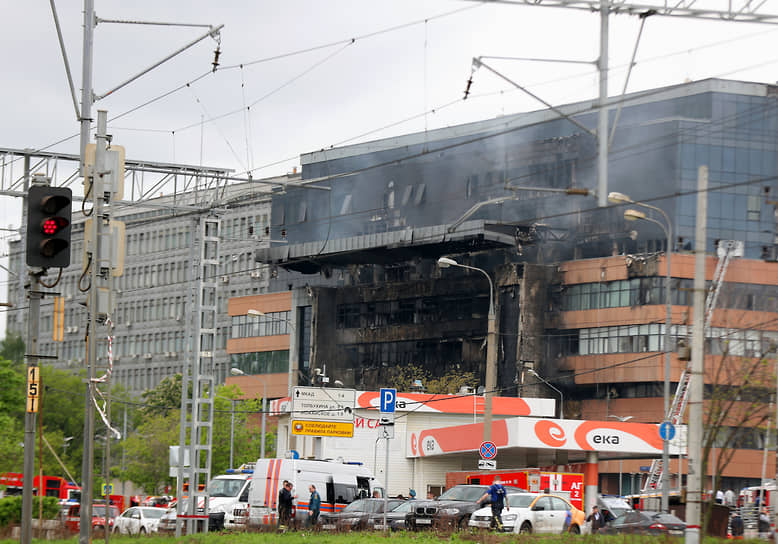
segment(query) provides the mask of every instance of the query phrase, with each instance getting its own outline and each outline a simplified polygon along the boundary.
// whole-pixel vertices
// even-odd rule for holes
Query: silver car
[[[167,509],[156,507],[131,507],[114,520],[113,533],[125,535],[144,535],[153,533],[157,533],[160,519],[165,513]]]

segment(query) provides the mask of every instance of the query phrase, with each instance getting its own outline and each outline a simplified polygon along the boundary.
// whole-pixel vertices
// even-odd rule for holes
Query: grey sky
[[[541,108],[540,104],[482,69],[475,74],[470,100],[461,100],[473,56],[488,55],[593,60],[598,56],[599,16],[593,13],[538,7],[486,4],[454,0],[372,0],[197,1],[114,2],[95,0],[96,14],[102,18],[226,25],[221,33],[220,69],[188,87],[108,124],[115,143],[126,146],[128,158],[230,167],[239,174],[252,167],[257,178],[291,171],[300,154],[345,142],[353,143]],[[42,148],[78,132],[48,1],[4,2],[4,50],[0,147]],[[628,91],[632,91],[712,77],[774,82],[778,78],[777,27],[654,17],[647,21]],[[106,24],[99,24],[95,32],[94,91],[100,94],[203,33],[204,29]],[[208,39],[95,105],[113,118],[210,71],[215,41]],[[595,66],[489,61],[507,75],[553,104],[593,98],[598,93]],[[611,17],[611,94],[620,92],[639,26],[638,17],[619,15]],[[56,0],[56,4],[79,97],[81,84],[82,1]],[[19,225],[21,201],[3,196],[0,200],[5,225]],[[249,63],[330,43],[337,45],[255,64]],[[52,149],[78,153],[76,136]],[[769,0],[762,10],[778,14],[778,3]],[[376,32],[418,21],[422,22],[381,33]]]

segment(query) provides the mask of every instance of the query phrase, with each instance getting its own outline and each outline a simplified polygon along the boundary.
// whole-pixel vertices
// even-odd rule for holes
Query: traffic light
[[[70,263],[71,214],[72,206],[72,192],[70,188],[35,185],[30,188],[28,193],[26,262],[28,266],[41,267],[67,267]]]

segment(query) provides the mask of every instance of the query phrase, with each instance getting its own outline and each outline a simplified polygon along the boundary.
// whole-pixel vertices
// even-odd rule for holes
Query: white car
[[[572,519],[569,531],[574,534],[580,534],[584,529],[584,514],[563,498],[558,496],[534,493],[513,493],[506,496],[508,508],[504,508],[501,515],[504,532],[539,533],[552,533],[559,534],[563,532],[564,520],[569,509]],[[491,507],[487,506],[476,511],[470,517],[469,526],[484,529],[490,529]]]
[[[160,519],[166,511],[166,508],[153,507],[131,507],[114,520],[113,531],[116,534],[129,535],[145,535],[157,532]]]

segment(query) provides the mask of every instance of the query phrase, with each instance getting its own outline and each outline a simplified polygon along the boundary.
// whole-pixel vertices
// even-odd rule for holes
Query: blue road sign
[[[660,437],[664,440],[668,440],[668,441],[673,439],[675,435],[675,427],[670,421],[666,421],[660,424],[659,431]]]
[[[497,452],[496,445],[490,441],[485,441],[480,445],[479,452],[482,459],[488,460],[496,458]]]
[[[381,388],[380,391],[380,412],[385,413],[394,413],[396,405],[396,389],[392,388]]]

